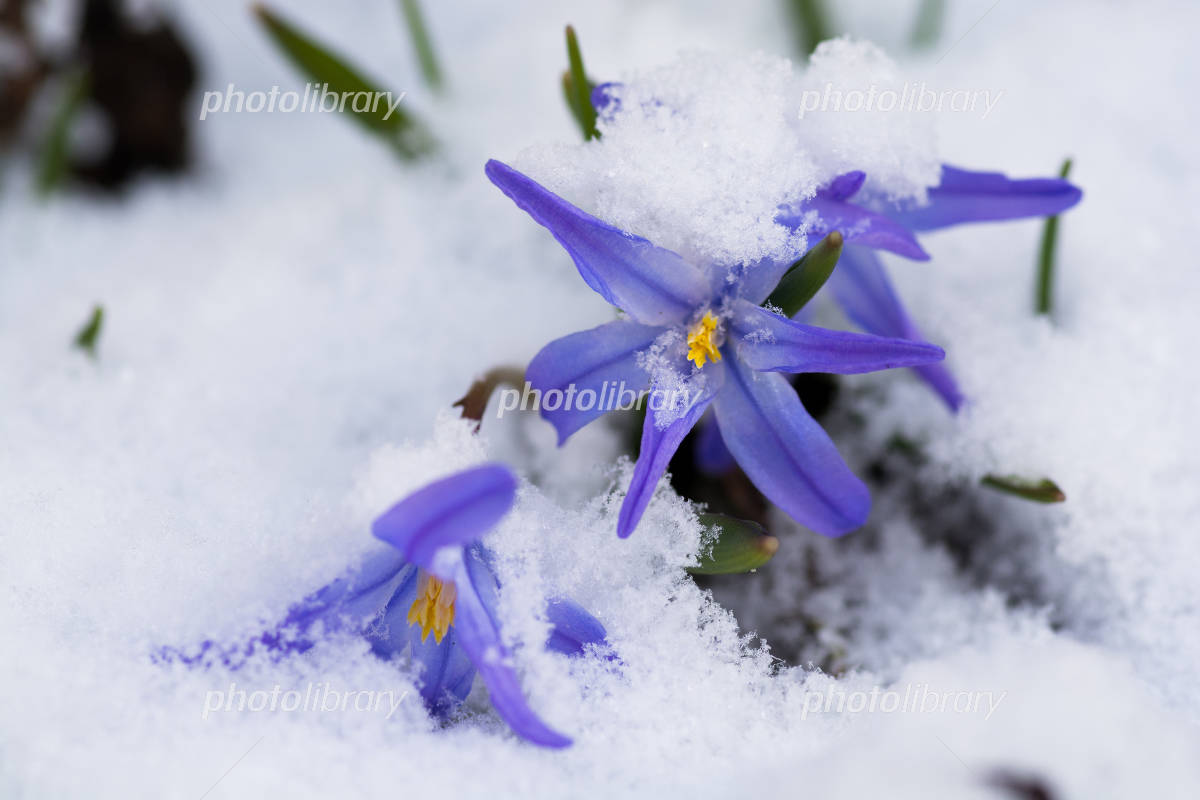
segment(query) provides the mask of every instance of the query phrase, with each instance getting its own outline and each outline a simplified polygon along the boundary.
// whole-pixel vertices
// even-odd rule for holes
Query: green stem
[[[1035,309],[1037,314],[1048,315],[1051,311],[1053,303],[1053,280],[1055,265],[1055,255],[1059,216],[1055,215],[1046,219],[1040,249]],[[1073,161],[1069,158],[1064,161],[1059,175],[1065,180],[1069,175]]]

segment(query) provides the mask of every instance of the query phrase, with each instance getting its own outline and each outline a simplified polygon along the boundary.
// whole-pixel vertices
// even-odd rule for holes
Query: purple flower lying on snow
[[[856,373],[936,362],[945,356],[940,348],[924,343],[822,329],[794,322],[761,306],[791,263],[759,263],[730,270],[697,268],[675,253],[613,227],[584,212],[504,164],[493,160],[485,167],[490,180],[564,245],[587,284],[630,317],[551,342],[530,363],[526,378],[538,391],[601,389],[609,381],[653,386],[659,394],[686,398],[683,403],[649,404],[641,441],[641,452],[617,523],[622,538],[633,532],[674,452],[710,403],[729,451],[761,491],[796,520],[826,535],[841,535],[865,523],[871,503],[867,488],[849,469],[824,431],[809,417],[783,373],[811,372]],[[541,411],[557,429],[560,443],[606,410],[575,407]]]
[[[1066,180],[1051,178],[1013,180],[999,173],[967,171],[943,164],[940,184],[928,190],[928,204],[904,210],[876,211],[848,201],[862,188],[867,176],[859,170],[839,176],[809,200],[784,209],[776,218],[779,223],[796,228],[805,228],[812,242],[833,230],[842,232],[846,245],[829,284],[838,303],[857,325],[874,334],[920,341],[924,338],[900,301],[875,251],[884,250],[915,260],[929,260],[913,232],[933,230],[963,223],[1050,216],[1076,205],[1083,193]],[[945,363],[916,366],[915,371],[956,411],[964,399]]]
[[[221,661],[235,668],[260,646],[276,653],[302,652],[314,646],[312,633],[348,630],[364,635],[378,656],[389,658],[409,651],[413,663],[420,665],[421,696],[431,712],[443,718],[458,708],[469,692],[476,672],[483,678],[494,707],[516,733],[538,745],[564,748],[571,740],[546,726],[525,701],[496,617],[497,582],[480,538],[507,514],[515,499],[516,479],[505,465],[485,464],[436,481],[405,498],[373,522],[373,535],[393,546],[369,558],[358,568],[320,589],[293,607],[281,625],[238,651],[218,654]],[[546,647],[570,655],[583,654],[588,645],[605,645],[604,627],[573,601],[558,599],[549,602],[547,612],[553,629]],[[199,656],[185,656],[165,650],[162,658],[193,663],[206,662],[213,645],[206,642]]]

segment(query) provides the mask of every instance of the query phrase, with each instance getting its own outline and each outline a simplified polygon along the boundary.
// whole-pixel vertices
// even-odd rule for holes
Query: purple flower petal
[[[857,244],[889,251],[913,260],[930,260],[928,256],[910,230],[890,217],[838,198],[853,185],[849,177],[857,174],[851,173],[837,178],[832,186],[818,191],[814,198],[782,209],[775,221],[790,228],[804,228],[811,246],[834,230],[841,232],[847,244]]]
[[[488,689],[493,706],[514,731],[530,742],[543,746],[559,748],[569,746],[571,740],[547,726],[528,705],[512,665],[512,654],[502,640],[494,613],[496,588],[494,577],[479,558],[455,558],[452,564],[442,563],[437,573],[440,578],[454,580],[456,588],[455,618],[454,623],[459,642],[477,668]]]
[[[469,693],[476,670],[467,653],[459,645],[456,631],[453,624],[439,644],[432,634],[422,640],[422,627],[408,623],[407,615],[417,595],[416,567],[410,567],[412,577],[399,588],[388,602],[384,615],[364,631],[364,635],[371,644],[373,652],[381,658],[389,659],[409,652],[420,688],[420,695],[430,713],[443,719],[453,713]]]
[[[732,325],[737,353],[743,363],[755,370],[792,373],[811,372],[842,374],[856,374],[900,367],[916,366],[941,361],[945,356],[943,349],[924,342],[825,329],[792,321],[778,314],[739,300],[734,306]]]
[[[297,630],[305,631],[319,621],[327,632],[349,625],[357,628],[379,615],[394,594],[408,583],[415,585],[416,568],[408,564],[395,548],[387,547],[367,557],[361,566],[318,590],[291,608],[280,628],[295,626]]]
[[[829,284],[838,302],[851,320],[868,332],[876,335],[922,341],[924,338],[903,307],[877,255],[869,249],[858,247],[846,247],[830,279]],[[957,411],[965,400],[948,368],[942,363],[915,367],[917,374],[935,390],[952,411]]]
[[[570,656],[578,656],[584,654],[587,645],[607,645],[605,627],[584,609],[573,601],[566,598],[556,598],[549,601],[547,607],[547,617],[552,626],[551,634],[546,643],[547,649]]]
[[[719,390],[724,378],[724,364],[716,363],[704,370],[705,381],[698,397],[694,398],[685,412],[661,429],[658,423],[660,413],[649,403],[644,422],[639,455],[628,491],[619,513],[618,524],[618,536],[625,539],[634,531],[653,495],[659,480],[665,473],[671,458],[684,438],[696,423]]]
[[[570,254],[586,283],[609,302],[626,311],[636,320],[646,324],[662,325],[685,322],[709,296],[708,284],[703,273],[673,252],[656,246],[647,240],[622,231],[579,209],[524,175],[498,161],[490,160],[484,169],[492,182],[540,224],[547,228]]]
[[[739,464],[760,491],[798,522],[826,536],[837,536],[859,527],[866,521],[870,508],[870,497],[866,486],[850,471],[828,436],[803,408],[794,390],[783,376],[775,373],[758,373],[731,357],[725,384],[714,404],[717,421],[726,444]]]
[[[847,200],[858,192],[866,180],[866,172],[856,170],[837,176],[824,190],[832,200]]]
[[[628,321],[617,321],[555,340],[540,351],[526,369],[526,380],[541,393],[541,416],[555,426],[560,446],[576,431],[623,402],[622,388],[637,392],[647,385],[648,375],[637,365],[636,353],[647,348],[663,332],[663,328],[643,325]],[[547,408],[546,395],[549,391],[562,392],[563,398],[555,410]],[[588,390],[595,394],[595,402],[585,409],[580,407],[579,394]]]
[[[441,548],[454,545],[462,545],[479,539],[511,509],[515,497],[516,479],[510,470],[502,464],[492,463],[466,470],[435,482],[410,495],[375,520],[371,531],[376,537],[398,548],[407,560],[431,571],[434,554]]]
[[[421,697],[430,713],[441,719],[445,719],[458,709],[469,693],[477,670],[467,651],[461,644],[457,629],[452,626],[439,644],[431,633],[423,642],[420,625],[410,625],[407,629],[413,663],[417,665]],[[397,623],[407,624],[408,607],[396,609]]]
[[[725,474],[735,466],[736,462],[726,446],[713,416],[708,414],[699,421],[694,442],[694,455],[695,461],[700,470],[711,477]]]
[[[319,623],[322,636],[345,630],[363,633],[377,620],[391,597],[407,583],[415,584],[416,568],[406,564],[402,555],[393,548],[381,548],[379,552],[369,555],[358,568],[345,573],[290,607],[283,621],[247,642],[232,646],[219,644],[211,640],[204,641],[191,653],[172,647],[163,647],[153,656],[157,660],[182,663],[192,666],[220,663],[231,669],[238,669],[257,652],[268,652],[273,658],[302,653],[312,648],[318,639],[311,632]]]
[[[1082,198],[1082,190],[1065,180],[1057,178],[1011,179],[999,172],[974,172],[943,165],[941,183],[928,191],[928,205],[893,213],[894,219],[911,229],[919,231],[938,229],[961,223],[995,221],[1055,215],[1073,206]]]
[[[734,285],[732,295],[746,300],[756,305],[766,300],[778,285],[780,280],[795,261],[789,259],[781,261],[764,260],[736,268],[732,276]],[[731,276],[728,271],[712,270],[713,296],[727,295],[726,286]]]

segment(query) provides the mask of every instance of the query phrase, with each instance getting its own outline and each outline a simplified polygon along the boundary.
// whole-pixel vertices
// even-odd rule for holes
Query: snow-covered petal
[[[824,329],[796,322],[764,308],[739,300],[734,306],[732,325],[735,336],[734,346],[742,362],[755,370],[792,373],[811,372],[842,374],[855,374],[894,368],[915,366],[942,361],[945,355],[942,349],[931,344],[904,339]]]
[[[904,226],[917,231],[932,230],[963,223],[1007,220],[1021,218],[1051,216],[1078,204],[1083,192],[1067,180],[1056,178],[1011,179],[999,172],[968,171],[943,164],[940,184],[928,191],[927,205],[892,213],[893,217]]]
[[[781,374],[756,372],[748,366],[738,363],[731,353],[725,383],[714,404],[714,411],[724,441],[738,463],[759,490],[795,520],[824,535],[837,536],[859,527],[866,521],[870,508],[870,497],[866,486],[850,471],[826,433],[806,412],[792,387]]]
[[[434,554],[441,548],[456,545],[460,546],[478,539],[494,526],[511,508],[515,497],[516,478],[506,466],[498,463],[489,463],[463,471],[437,481],[411,494],[375,520],[371,530],[376,537],[398,548],[407,560],[431,571]]]
[[[704,372],[705,380],[699,394],[683,412],[671,411],[678,416],[667,424],[660,426],[662,413],[649,406],[645,416],[639,454],[629,488],[618,517],[618,536],[625,539],[634,531],[653,495],[659,480],[665,473],[670,460],[687,434],[694,426],[720,389],[724,380],[725,368],[723,364],[717,363],[709,366]]]
[[[498,161],[490,160],[485,169],[489,179],[537,222],[548,229],[571,256],[585,282],[609,302],[626,311],[636,320],[645,324],[662,325],[686,321],[710,296],[705,275],[674,252],[658,247],[645,239],[620,230],[586,213],[521,173]]]
[[[793,228],[803,228],[810,244],[814,244],[833,230],[841,232],[846,242],[889,251],[914,260],[929,260],[929,257],[910,230],[890,217],[838,198],[830,190],[822,189],[815,197],[781,210],[776,219],[777,223]]]
[[[543,746],[559,748],[569,746],[571,740],[547,726],[528,705],[512,663],[512,654],[502,640],[498,623],[494,615],[495,603],[495,579],[480,559],[469,555],[458,559],[438,576],[453,581],[457,591],[454,627],[460,644],[476,667],[488,690],[493,707],[514,731],[530,742]]]
[[[860,190],[866,179],[866,173],[860,170],[856,170],[839,175],[833,179],[823,190],[829,197],[835,200],[847,200]]]
[[[287,626],[293,624],[304,630],[320,619],[327,631],[339,626],[341,621],[354,622],[365,620],[378,615],[403,582],[408,578],[415,576],[416,568],[407,564],[402,553],[391,547],[382,547],[366,557],[361,565],[318,590],[291,608],[283,624]]]
[[[648,376],[637,363],[636,353],[649,347],[664,330],[660,327],[643,325],[629,321],[617,321],[563,337],[548,344],[531,361],[526,371],[526,379],[532,387],[542,392],[541,416],[556,427],[559,446],[573,433],[613,408],[611,403],[600,404],[602,393],[613,390],[612,384],[622,384],[635,391],[642,389],[648,382]],[[545,393],[551,391],[569,392],[573,386],[573,401],[568,404],[565,399],[554,411],[546,408]],[[585,410],[578,401],[579,392],[595,391],[596,402]]]
[[[849,318],[869,333],[882,336],[924,341],[924,337],[909,316],[898,297],[877,255],[869,249],[860,247],[846,247],[828,283],[835,297]],[[943,362],[914,367],[920,377],[931,386],[952,410],[960,408],[964,399],[953,376]]]
[[[599,645],[606,644],[606,631],[603,625],[582,607],[570,599],[561,597],[552,599],[548,602],[546,613],[552,628],[546,644],[546,649],[572,656],[582,655],[588,645]]]

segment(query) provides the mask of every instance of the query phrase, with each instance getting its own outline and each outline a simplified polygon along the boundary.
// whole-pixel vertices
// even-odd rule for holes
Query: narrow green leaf
[[[102,330],[104,318],[104,307],[96,304],[88,320],[75,336],[74,345],[85,352],[88,356],[95,358],[97,354],[97,344]]]
[[[784,315],[790,318],[813,298],[830,277],[839,260],[844,242],[842,234],[834,230],[805,253],[803,257],[790,267],[768,299],[766,304],[781,309]]]
[[[597,115],[591,101],[591,92],[594,84],[587,78],[577,37],[573,27],[569,25],[566,28],[566,40],[569,68],[568,74],[564,77],[564,88],[566,92],[569,106],[580,128],[585,141],[600,137],[596,127]]]
[[[394,98],[396,94],[383,91],[342,58],[263,5],[254,5],[254,12],[264,29],[279,48],[306,77],[313,81],[324,85],[327,90],[342,96],[353,96],[363,93]],[[405,159],[414,160],[431,152],[434,143],[431,134],[413,115],[400,108],[389,108],[386,102],[370,103],[365,110],[355,111],[348,100],[341,109],[366,129],[382,138],[393,147],[399,156]]]
[[[822,0],[786,0],[793,23],[797,45],[801,50],[801,55],[808,57],[820,42],[832,37],[831,30]]]
[[[698,519],[707,530],[706,543],[711,542],[711,548],[701,555],[701,565],[687,569],[691,574],[712,575],[750,572],[766,564],[778,550],[780,540],[768,534],[759,524],[719,514],[701,514]]]
[[[1057,232],[1059,220],[1058,214],[1046,219],[1041,242],[1038,269],[1037,291],[1035,309],[1037,314],[1047,315],[1051,312],[1053,303],[1053,280],[1055,265]],[[1073,161],[1069,158],[1064,161],[1059,176],[1065,179],[1069,176]]]
[[[401,0],[402,9],[405,19],[419,63],[423,78],[431,90],[438,91],[442,88],[443,82],[441,70],[419,5],[418,0]]]
[[[945,0],[922,0],[911,37],[911,43],[914,48],[921,49],[932,46],[940,38],[944,19],[945,5]]]
[[[1040,503],[1058,503],[1066,501],[1066,495],[1055,482],[1047,478],[1037,479],[1031,479],[1013,475],[1001,476],[989,474],[980,479],[982,485],[1013,496]]]
[[[36,185],[39,195],[45,197],[58,188],[67,172],[69,161],[69,139],[72,122],[89,94],[90,81],[86,72],[79,70],[67,76],[64,81],[61,102],[52,120],[38,158]]]

